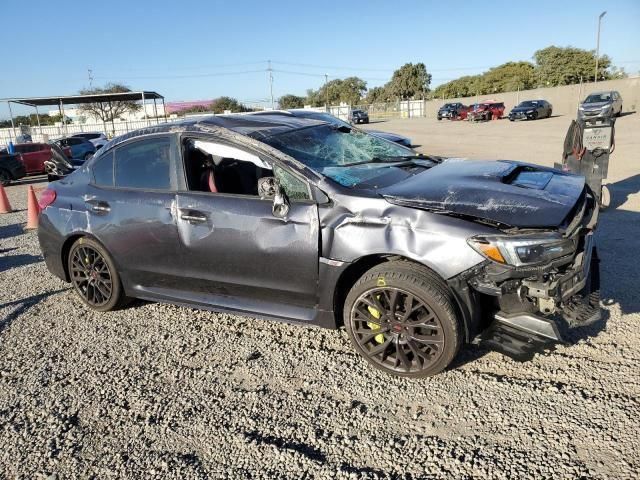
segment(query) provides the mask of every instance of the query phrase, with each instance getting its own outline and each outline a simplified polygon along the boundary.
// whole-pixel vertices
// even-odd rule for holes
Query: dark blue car
[[[55,141],[55,143],[62,148],[69,147],[71,150],[71,155],[73,159],[84,160],[90,159],[96,151],[95,145],[87,139],[79,137],[67,137]]]

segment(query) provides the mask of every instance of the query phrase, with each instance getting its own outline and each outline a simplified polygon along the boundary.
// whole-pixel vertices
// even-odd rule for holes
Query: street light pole
[[[599,16],[598,18],[597,39],[596,53],[595,72],[594,83],[597,83],[598,79],[598,72],[599,54],[600,34],[601,26],[601,22],[602,18],[606,15],[607,11],[603,11]]]

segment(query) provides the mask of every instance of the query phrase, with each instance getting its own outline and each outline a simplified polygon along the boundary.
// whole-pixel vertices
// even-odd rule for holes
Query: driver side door
[[[212,158],[218,159],[218,171],[223,173],[222,164],[227,165],[226,175],[236,175],[234,190],[225,191],[225,183],[218,174],[218,191],[196,191],[195,182],[187,178],[186,185],[191,185],[176,195],[176,219],[182,249],[181,256],[185,280],[184,293],[191,302],[212,305],[226,309],[302,321],[312,321],[317,304],[319,225],[317,205],[311,198],[310,187],[305,180],[282,167],[275,167],[271,160],[239,146],[210,139],[200,144]],[[257,178],[275,175],[289,191],[290,205],[288,213],[283,216],[273,215],[273,199],[260,197],[257,193]],[[183,156],[187,175],[193,175],[199,165],[187,165],[190,159],[186,152]],[[230,172],[228,165],[238,165],[237,172]]]

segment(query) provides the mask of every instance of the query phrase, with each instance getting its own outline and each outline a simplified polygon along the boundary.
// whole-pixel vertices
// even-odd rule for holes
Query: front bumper
[[[578,119],[587,120],[587,119],[594,120],[603,119],[612,117],[612,109],[605,110],[599,109],[597,110],[591,110],[593,111],[585,110],[578,110],[578,116],[577,114]]]
[[[585,197],[583,206],[570,223],[565,234],[576,241],[576,251],[571,255],[555,259],[550,264],[526,267],[511,267],[487,260],[448,282],[468,313],[467,319],[471,318],[473,327],[469,329],[469,339],[477,339],[496,326],[503,326],[528,341],[563,342],[563,331],[591,324],[601,319],[599,263],[595,241],[594,230],[598,220],[599,211],[593,195],[589,194]]]
[[[514,113],[510,113],[509,115],[509,119],[512,120],[528,120],[533,119],[534,115],[534,113],[516,112]]]

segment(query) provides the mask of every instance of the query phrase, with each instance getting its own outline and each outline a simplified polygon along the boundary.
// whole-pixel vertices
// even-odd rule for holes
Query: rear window
[[[95,184],[102,186],[113,186],[114,182],[113,167],[113,152],[109,152],[109,153],[98,158],[94,163],[92,169]]]
[[[159,137],[135,142],[118,148],[115,152],[115,187],[165,190],[170,189],[170,140],[166,137]]]

